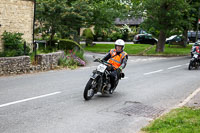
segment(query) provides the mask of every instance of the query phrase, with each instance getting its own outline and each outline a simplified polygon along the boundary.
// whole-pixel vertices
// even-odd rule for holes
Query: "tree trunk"
[[[188,33],[187,35],[188,31],[187,29],[184,29],[183,35],[184,47],[186,47],[188,42],[187,43],[188,37]]]
[[[164,48],[165,44],[166,36],[165,32],[161,31],[160,32],[157,45],[156,50],[156,52],[164,52]]]
[[[52,46],[52,42],[55,34],[55,31],[53,29],[52,32],[50,36],[50,46]]]
[[[77,28],[76,31],[76,33],[74,33],[74,41],[78,43],[79,45],[80,43],[80,28]]]
[[[200,6],[199,8],[198,12],[199,10],[198,14],[197,25],[196,34],[195,43],[198,39],[198,34],[199,28],[199,24],[200,12]]]

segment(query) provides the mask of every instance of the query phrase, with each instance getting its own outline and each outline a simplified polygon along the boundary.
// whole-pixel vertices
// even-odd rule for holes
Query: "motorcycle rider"
[[[111,88],[108,90],[110,94],[112,93],[116,86],[115,87],[115,83],[119,78],[121,72],[126,66],[128,58],[128,55],[125,51],[124,53],[125,43],[122,39],[119,39],[115,41],[115,48],[110,50],[108,54],[101,60],[103,61],[107,61],[114,66],[114,68],[111,73],[110,77],[111,83]]]
[[[200,59],[200,46],[195,46],[193,49],[193,53],[199,54],[198,55],[198,59]]]

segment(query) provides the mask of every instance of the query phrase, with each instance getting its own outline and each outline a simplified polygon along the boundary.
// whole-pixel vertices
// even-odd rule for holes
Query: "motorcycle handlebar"
[[[107,65],[111,65],[111,67],[116,68],[114,69],[118,69],[110,63],[106,61],[104,61],[99,58],[98,58],[93,61],[95,62],[99,62],[99,63],[109,66]]]

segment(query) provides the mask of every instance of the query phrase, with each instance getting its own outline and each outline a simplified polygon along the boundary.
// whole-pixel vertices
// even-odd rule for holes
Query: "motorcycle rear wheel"
[[[92,79],[90,79],[87,83],[85,88],[84,91],[83,96],[85,100],[90,100],[94,95],[94,89],[92,88],[92,84],[94,80]]]

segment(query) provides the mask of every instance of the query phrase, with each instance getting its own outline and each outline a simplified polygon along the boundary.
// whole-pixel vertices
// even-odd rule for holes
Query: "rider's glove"
[[[102,61],[98,58],[94,60],[94,62],[98,62]]]
[[[105,60],[101,59],[101,62],[105,62]]]
[[[120,66],[121,67],[117,68],[118,73],[120,73],[122,71],[122,67]]]
[[[121,66],[119,68],[122,72],[122,66]]]
[[[98,62],[98,59],[94,59],[94,62]]]

